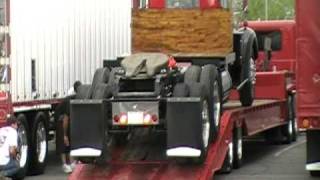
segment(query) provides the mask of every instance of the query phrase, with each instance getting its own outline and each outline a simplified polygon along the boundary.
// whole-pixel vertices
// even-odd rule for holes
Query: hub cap
[[[45,159],[47,151],[46,132],[44,124],[42,121],[40,121],[37,127],[36,136],[37,134],[37,151],[38,161],[41,163],[43,163]]]
[[[203,131],[202,132],[202,136],[205,149],[208,145],[209,141],[210,128],[209,117],[209,112],[208,105],[207,101],[204,101],[203,103],[202,118],[202,123],[203,121],[202,127]]]
[[[28,151],[27,135],[25,127],[23,124],[19,124],[18,131],[18,149],[20,153],[20,157],[19,162],[21,168],[25,167],[27,161]]]

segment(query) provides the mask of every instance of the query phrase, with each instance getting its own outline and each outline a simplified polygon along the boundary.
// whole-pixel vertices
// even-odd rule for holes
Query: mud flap
[[[320,171],[320,152],[319,154],[320,146],[320,130],[308,130],[307,133],[307,158],[306,169],[309,171]]]
[[[167,101],[167,110],[166,114],[167,126],[167,156],[172,157],[199,157],[201,153],[202,145],[203,147],[202,138],[202,120],[201,122],[202,114],[202,104],[199,98],[189,98],[183,97],[181,98],[169,98]]]
[[[71,123],[71,135],[70,139],[71,143],[71,155],[76,157],[85,156],[98,157],[102,154],[104,141],[106,137],[105,136],[105,131],[107,112],[107,105],[106,101],[100,100],[92,100],[86,99],[84,100],[72,100],[70,109]]]

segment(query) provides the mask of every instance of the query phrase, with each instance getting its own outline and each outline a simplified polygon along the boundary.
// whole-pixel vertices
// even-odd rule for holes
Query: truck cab
[[[261,71],[268,70],[266,71],[275,70],[287,70],[294,73],[296,70],[296,49],[295,45],[296,37],[296,25],[295,21],[291,20],[283,20],[281,21],[249,21],[248,26],[255,30],[257,37],[259,45],[259,56],[256,63],[257,67],[257,71]],[[264,49],[265,39],[270,37],[271,43],[271,59],[269,64],[268,62],[268,67],[263,68],[266,58],[266,54]]]

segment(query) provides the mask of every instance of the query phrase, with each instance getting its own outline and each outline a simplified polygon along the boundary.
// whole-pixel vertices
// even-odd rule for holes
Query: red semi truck
[[[82,141],[81,144],[84,148],[81,155],[79,150],[75,154],[78,156],[86,155],[89,160],[87,164],[85,159],[82,159],[83,164],[79,164],[69,178],[74,180],[83,179],[208,179],[213,178],[215,173],[219,171],[224,172],[231,172],[233,168],[238,168],[241,166],[243,157],[243,138],[252,136],[263,133],[268,141],[288,143],[296,140],[297,132],[295,126],[294,108],[295,82],[294,69],[295,59],[283,58],[284,62],[271,60],[271,65],[265,66],[256,74],[255,97],[253,104],[248,107],[241,106],[237,91],[233,91],[228,102],[223,105],[223,109],[216,138],[208,144],[207,155],[202,163],[196,163],[188,158],[173,158],[166,154],[168,141],[166,129],[158,129],[149,125],[142,126],[140,131],[131,133],[126,143],[120,145],[114,141],[108,141],[108,150],[104,149],[95,151]],[[115,102],[115,99],[106,100],[104,107],[98,104],[104,101],[88,100],[73,101],[71,111],[75,105],[75,117],[81,118],[76,112],[77,108],[83,112],[85,105],[95,113],[100,107],[105,110],[109,103]],[[271,48],[275,48],[279,42],[275,42],[276,38],[271,40],[271,44],[264,43],[264,37],[262,33],[260,44],[265,48],[261,48],[261,53],[265,52],[269,57]],[[104,130],[94,140],[83,136],[84,133],[76,133],[80,129],[73,128],[71,134],[74,134],[78,144],[81,138],[96,142],[106,135]],[[222,8],[226,1],[207,1],[201,0],[199,6],[201,8],[205,7],[218,8]],[[166,5],[166,1],[160,0],[155,0],[143,5],[159,9],[165,9]],[[94,116],[98,121],[87,121],[89,117],[81,121],[87,125],[85,127],[91,128],[93,123],[103,125],[102,121],[109,122],[101,117]],[[190,109],[187,109],[185,104],[180,104],[181,109],[185,109],[186,115],[198,108],[189,102]],[[185,117],[185,121],[181,121],[181,132],[183,132],[185,127],[184,123],[191,122],[190,117]],[[102,154],[109,156],[101,163],[96,156]],[[289,53],[291,49],[283,49],[283,54]],[[104,113],[110,113],[109,109],[107,112],[103,111],[98,115],[103,117]],[[76,125],[81,129],[85,129],[78,124]],[[125,123],[123,127],[131,127]],[[137,99],[131,99],[131,101],[137,101]],[[99,130],[99,126],[93,129]],[[95,105],[89,107],[90,103]],[[267,57],[265,61],[270,61]],[[291,23],[287,24],[291,27]]]

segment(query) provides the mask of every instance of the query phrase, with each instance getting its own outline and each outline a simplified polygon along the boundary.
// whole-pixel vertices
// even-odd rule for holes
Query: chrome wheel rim
[[[26,166],[28,153],[28,148],[27,135],[25,126],[23,124],[19,124],[18,131],[17,129],[18,135],[18,149],[20,153],[20,157],[19,162],[20,167],[22,168]]]
[[[229,164],[232,165],[233,163],[233,142],[231,141],[228,146],[229,150],[228,152],[229,160]]]
[[[237,153],[239,161],[241,159],[242,159],[243,152],[242,149],[242,145],[243,141],[242,143],[242,138],[239,137],[237,143]]]
[[[45,159],[47,151],[46,132],[46,130],[43,122],[41,120],[38,124],[36,133],[37,139],[37,151],[38,161],[41,163],[43,163]]]
[[[293,120],[290,120],[288,126],[288,130],[290,137],[293,133],[293,127],[294,129],[293,125],[294,126],[293,124]]]
[[[214,90],[213,94],[214,96],[213,95],[214,100],[213,98],[214,108],[214,123],[215,127],[218,127],[220,122],[220,117],[221,105],[219,93],[219,88],[218,83],[216,80],[214,83],[213,91]]]
[[[209,116],[209,112],[208,105],[207,101],[205,101],[203,102],[202,119],[202,127],[203,131],[202,132],[202,136],[205,149],[208,146],[209,142],[210,127]]]

